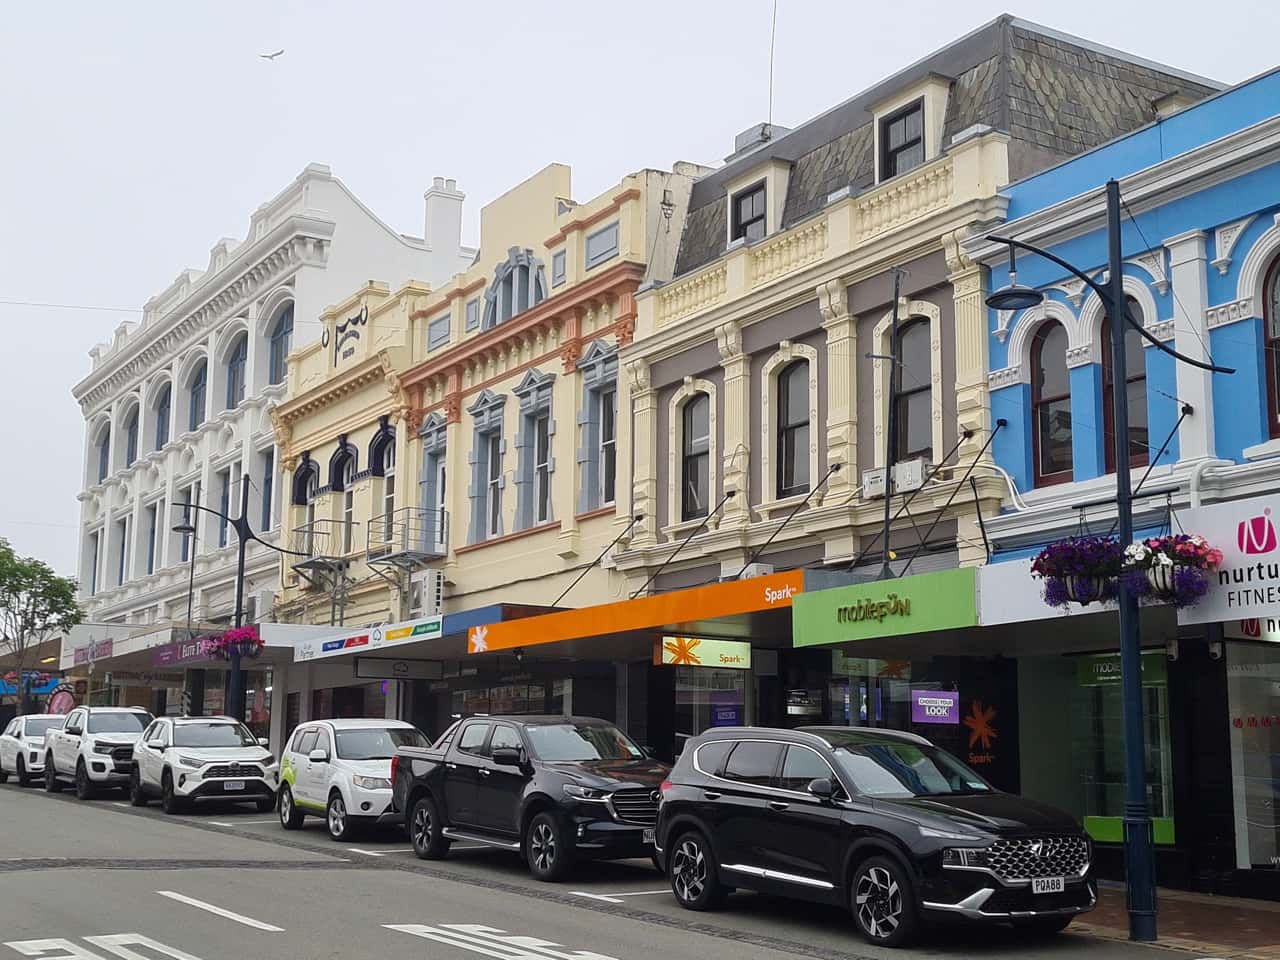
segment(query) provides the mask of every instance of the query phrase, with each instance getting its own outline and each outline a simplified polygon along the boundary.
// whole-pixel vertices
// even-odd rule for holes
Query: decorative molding
[[[631,382],[631,392],[633,396],[652,390],[651,368],[650,363],[646,360],[638,358],[626,362],[626,368]]]
[[[899,321],[900,327],[912,318],[923,317],[929,321],[930,339],[931,443],[935,457],[944,453],[943,406],[944,402],[942,386],[943,370],[941,308],[929,301],[913,300],[903,297],[899,305]],[[873,376],[875,449],[875,465],[882,468],[885,459],[884,440],[887,413],[885,397],[888,386],[888,371],[882,362],[874,364]],[[887,355],[893,352],[890,341],[893,313],[891,308],[874,328],[872,343],[874,352]]]
[[[1028,377],[1024,375],[1024,365],[1020,364],[990,372],[987,378],[989,390],[995,390],[1016,384],[1028,382]]]
[[[569,233],[583,230],[620,212],[624,204],[632,200],[639,200],[642,195],[639,189],[632,187],[617,194],[612,198],[609,204],[592,214],[567,221],[559,229],[556,233],[546,239],[543,245],[549,250],[564,242]]]
[[[1152,284],[1161,296],[1167,295],[1170,284],[1170,274],[1165,261],[1165,252],[1163,248],[1155,249],[1125,260],[1124,263],[1142,268],[1152,279]],[[1145,318],[1149,323],[1151,318]]]
[[[742,329],[739,322],[731,320],[717,326],[716,331],[717,346],[721,360],[726,361],[743,356],[742,335]]]
[[[1216,305],[1208,308],[1206,312],[1206,325],[1210,330],[1241,321],[1254,318],[1257,314],[1254,308],[1254,301],[1250,296],[1242,299]]]
[[[707,394],[709,421],[708,427],[709,499],[708,509],[719,500],[716,481],[722,475],[722,466],[719,461],[717,387],[713,382],[686,376],[668,401],[668,460],[667,493],[669,522],[673,527],[683,523],[679,465],[683,451],[683,437],[682,416],[685,403],[699,393]],[[718,525],[718,518],[711,517],[708,526]]]
[[[1146,330],[1158,339],[1162,341],[1172,341],[1175,337],[1175,319],[1167,319],[1169,320],[1158,321],[1154,323],[1148,323],[1144,325]],[[1144,339],[1143,344],[1144,347],[1153,347],[1154,345]]]
[[[847,320],[849,316],[848,309],[848,287],[843,278],[837,277],[818,284],[816,290],[818,301],[818,306],[824,327]]]
[[[1101,330],[1105,312],[1101,299],[1096,293],[1091,291],[1080,313],[1077,323],[1077,339],[1073,345],[1088,346],[1090,350],[1090,362],[1101,363]],[[1143,326],[1149,329],[1160,322],[1157,305],[1148,285],[1138,278],[1126,275],[1123,279],[1124,293],[1136,301],[1142,314]]]
[[[1246,217],[1233,222],[1221,225],[1215,229],[1215,259],[1211,261],[1212,265],[1219,270],[1220,275],[1226,276],[1229,271],[1232,261],[1232,254],[1237,243],[1242,235],[1257,218],[1257,214],[1252,214]]]
[[[1053,321],[1061,323],[1068,333],[1068,350],[1083,345],[1079,325],[1079,319],[1064,302],[1047,298],[1040,304],[1023,310],[1012,326],[1006,353],[1008,366],[1000,374],[1017,377],[1012,382],[1029,383],[1031,367],[1030,356],[1032,343],[1039,327],[1046,322]]]
[[[1012,310],[996,310],[996,326],[993,332],[997,339],[1001,344],[1005,343],[1009,334],[1009,329],[1010,323],[1016,311]]]
[[[778,384],[779,374],[794,361],[803,360],[807,363],[808,385],[807,384],[809,436],[807,459],[810,490],[819,478],[819,427],[823,425],[819,419],[818,350],[809,345],[782,339],[777,350],[765,360],[761,368],[761,416],[760,451],[762,499],[766,501],[778,498],[776,471],[773,462],[773,454],[778,445]],[[815,502],[821,503],[821,493],[815,495]]]
[[[1273,215],[1273,225],[1264,232],[1254,243],[1242,261],[1237,282],[1237,301],[1248,300],[1250,316],[1259,317],[1263,315],[1264,293],[1262,288],[1269,269],[1276,256],[1280,251],[1280,212]]]
[[[1068,368],[1073,368],[1087,365],[1094,361],[1092,354],[1092,344],[1087,344],[1068,348],[1065,353],[1066,364]]]

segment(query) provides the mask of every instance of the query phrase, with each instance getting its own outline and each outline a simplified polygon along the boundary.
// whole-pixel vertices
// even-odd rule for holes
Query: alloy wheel
[[[292,810],[293,804],[291,792],[287,788],[280,793],[279,808],[281,821],[286,823],[292,818]]]
[[[704,891],[707,880],[707,867],[705,855],[700,843],[691,837],[685,837],[678,845],[671,859],[671,875],[677,894],[682,901],[690,902],[698,899]]]
[[[331,837],[340,838],[344,835],[346,828],[346,808],[341,796],[336,795],[330,800],[328,811],[328,824]]]
[[[555,835],[550,825],[544,822],[540,822],[535,825],[530,838],[530,856],[536,869],[541,873],[549,872],[556,859],[557,852]]]
[[[903,910],[902,890],[886,868],[876,866],[863,872],[859,877],[855,900],[858,921],[872,938],[883,939],[892,936],[901,922]]]
[[[426,803],[421,803],[414,808],[411,828],[411,837],[413,845],[419,850],[424,850],[430,845],[433,825],[430,812]]]

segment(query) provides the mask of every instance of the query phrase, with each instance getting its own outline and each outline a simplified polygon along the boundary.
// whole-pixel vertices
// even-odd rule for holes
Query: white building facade
[[[282,501],[270,408],[286,393],[287,357],[294,346],[320,336],[319,314],[371,277],[440,282],[469,266],[476,252],[460,245],[463,196],[453,180],[436,179],[425,195],[425,229],[423,238],[401,236],[366,208],[326,166],[312,163],[282,192],[253,212],[244,240],[223,239],[213,246],[206,270],[187,270],[144,306],[142,322],[121,323],[111,340],[91,349],[92,371],[72,391],[85,417],[79,569],[80,597],[87,622],[123,624],[230,622],[234,612],[237,538],[231,526],[204,512],[196,516],[194,538],[171,530],[184,518],[183,504],[194,502],[234,516],[240,509],[242,484],[249,485],[249,522],[267,543],[278,543]],[[250,544],[246,568],[246,620],[269,620],[280,570],[278,555],[260,544]]]

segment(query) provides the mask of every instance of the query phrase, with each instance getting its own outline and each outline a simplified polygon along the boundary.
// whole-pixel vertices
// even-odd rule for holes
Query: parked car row
[[[930,923],[952,919],[1013,924],[1036,933],[1056,933],[1096,903],[1091,841],[1072,817],[1052,807],[998,791],[964,763],[915,734],[871,728],[715,728],[689,741],[672,769],[606,720],[566,716],[471,717],[457,721],[433,744],[411,724],[381,719],[307,721],[293,730],[279,760],[242,724],[228,717],[152,717],[141,709],[81,707],[65,717],[31,716],[14,719],[0,737],[0,783],[13,773],[24,786],[43,774],[45,788],[54,793],[70,782],[83,800],[105,787],[125,787],[136,806],[158,797],[166,814],[180,813],[199,800],[249,801],[265,812],[275,806],[284,829],[297,830],[308,816],[321,817],[331,838],[344,841],[363,825],[402,824],[419,859],[443,859],[455,841],[492,846],[523,857],[535,879],[563,880],[581,860],[649,858],[668,878],[676,901],[689,910],[713,910],[738,888],[846,907],[864,939],[888,947],[906,944]]]

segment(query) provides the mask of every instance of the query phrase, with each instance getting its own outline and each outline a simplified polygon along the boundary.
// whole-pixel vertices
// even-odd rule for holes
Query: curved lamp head
[[[172,527],[172,531],[181,535],[191,536],[197,532],[194,523],[189,520],[185,520],[177,524]]]
[[[1017,275],[1014,249],[1011,243],[1009,249],[1010,279],[1009,285],[993,292],[986,298],[986,304],[993,309],[1004,310],[1019,310],[1038,305],[1044,301],[1044,294],[1040,291],[1017,283]]]

